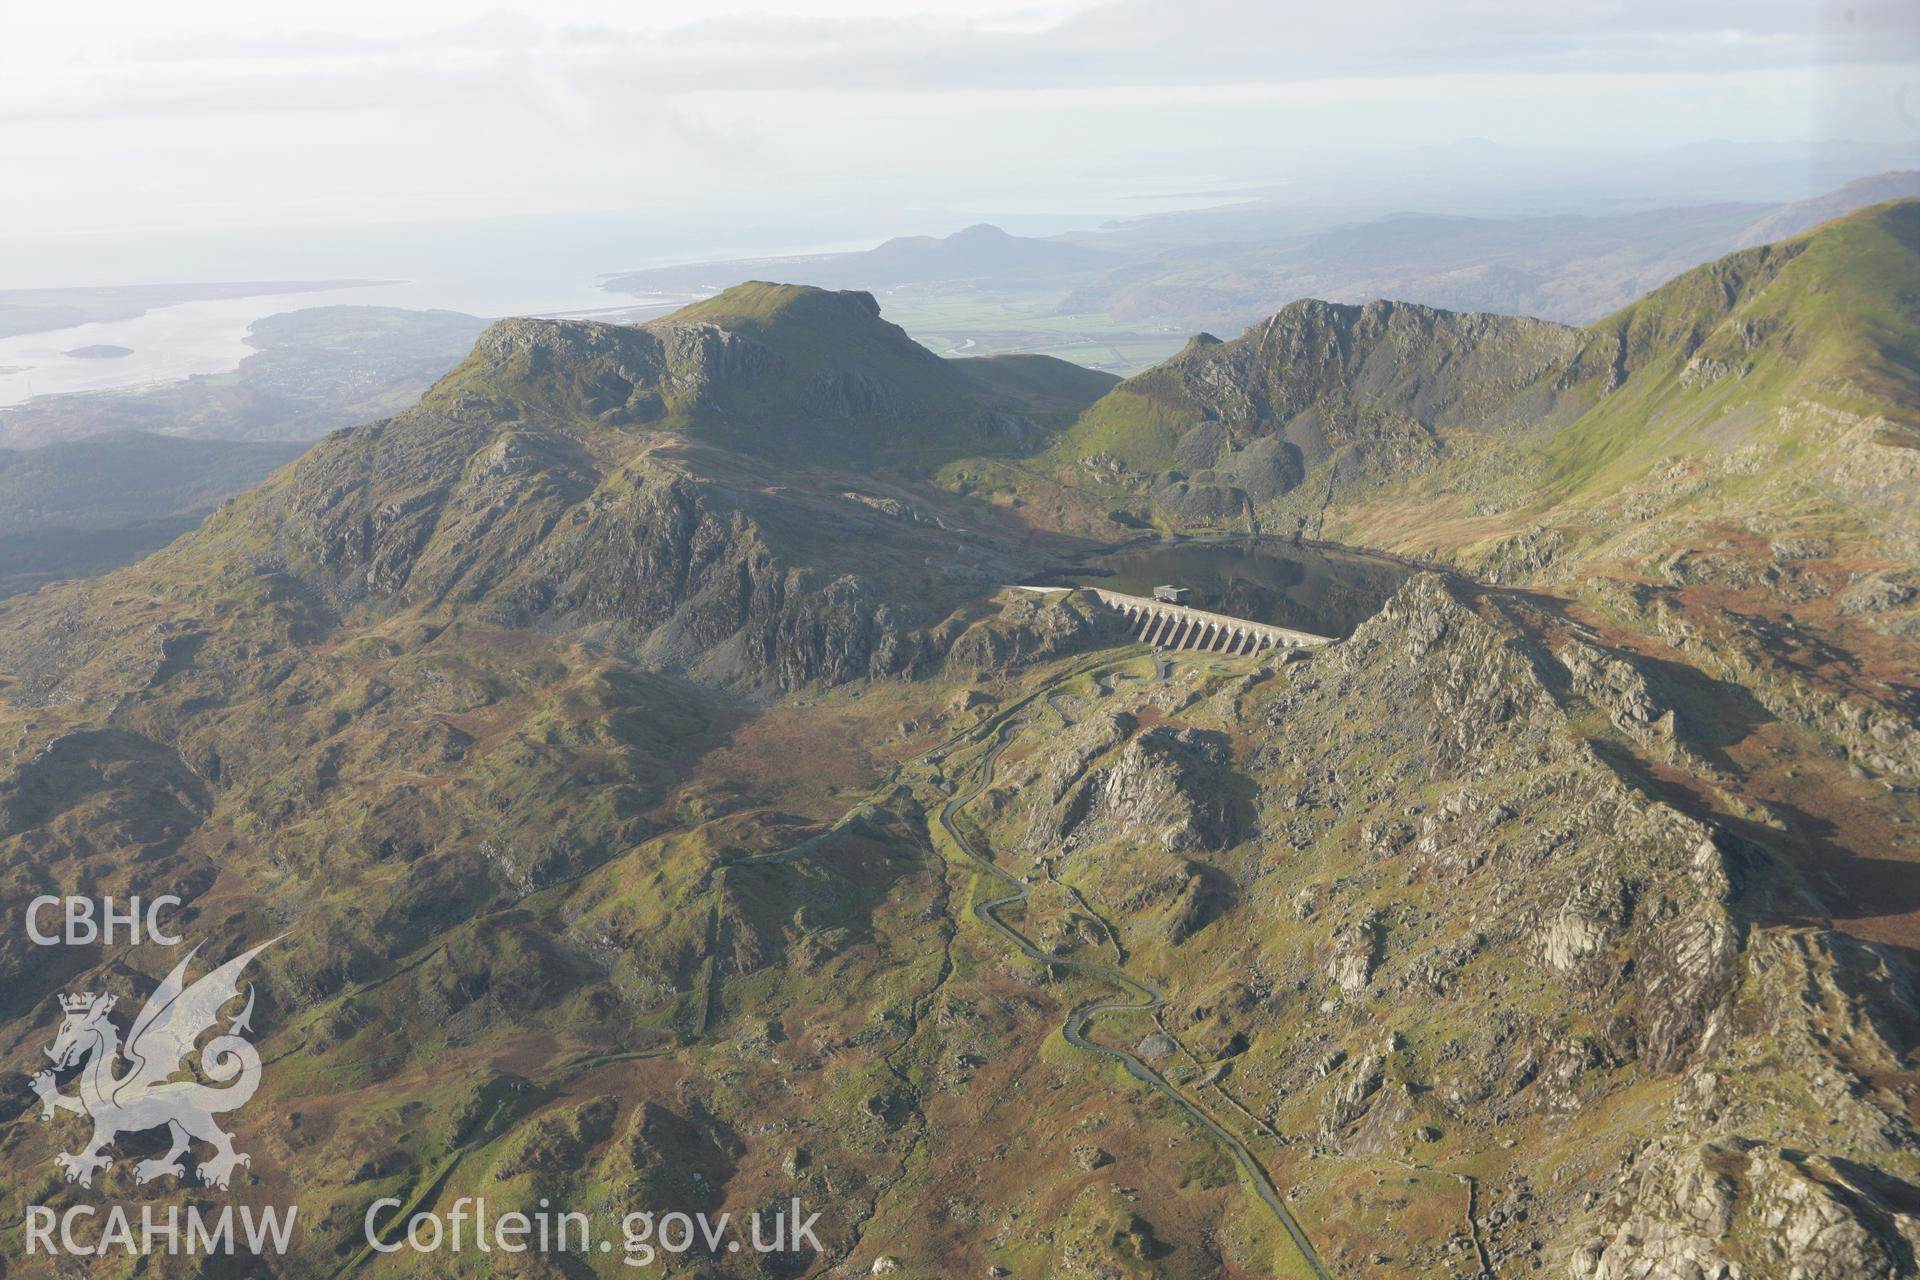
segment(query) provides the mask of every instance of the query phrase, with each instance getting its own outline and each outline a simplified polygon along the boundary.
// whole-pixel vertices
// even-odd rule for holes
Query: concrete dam
[[[1249,654],[1266,649],[1315,647],[1333,643],[1334,638],[1095,587],[1069,588],[1024,586],[1019,589],[1036,593],[1078,589],[1089,592],[1104,605],[1127,618],[1137,640],[1165,649],[1214,652],[1224,654]]]

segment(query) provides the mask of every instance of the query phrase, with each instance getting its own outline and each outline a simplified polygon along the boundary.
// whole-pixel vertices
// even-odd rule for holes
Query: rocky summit
[[[806,1242],[778,1253],[710,1246],[659,1260],[665,1274],[727,1276],[1847,1278],[1914,1276],[1920,1240],[1920,540],[1920,201],[1894,201],[1704,266],[1589,328],[1391,303],[1296,303],[1228,342],[1208,337],[1125,383],[1041,356],[943,361],[909,340],[868,294],[749,283],[645,325],[506,319],[411,409],[332,434],[139,564],[0,600],[0,882],[16,923],[35,898],[180,900],[167,922],[210,966],[249,952],[257,1094],[225,1120],[245,1163],[195,1149],[175,1175],[165,1130],[121,1133],[97,1168],[84,1158],[77,1064],[45,1050],[108,995],[130,1020],[186,953],[121,937],[42,947],[21,927],[0,932],[0,1045],[17,1084],[0,1116],[0,1215],[20,1224],[32,1206],[297,1205],[290,1248],[223,1273],[199,1258],[104,1251],[88,1275],[627,1275],[621,1248],[421,1261],[398,1214],[573,1208],[606,1227],[631,1214],[817,1214]],[[1072,576],[1090,552],[1130,538],[1232,548],[1278,535],[1371,550],[1399,582],[1348,635],[1255,653],[1155,649]]]

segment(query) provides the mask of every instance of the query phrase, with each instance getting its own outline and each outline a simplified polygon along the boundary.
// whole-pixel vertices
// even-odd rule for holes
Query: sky
[[[1531,0],[1354,0],[1312,5],[1283,0],[827,0],[779,4],[766,0],[557,0],[492,10],[440,0],[91,0],[86,5],[0,0],[0,241],[231,228],[286,228],[603,211],[773,235],[790,213],[789,249],[817,243],[837,224],[855,238],[873,225],[1003,214],[1109,215],[1161,201],[1398,167],[1391,157],[1422,148],[1498,148],[1526,156],[1617,155],[1684,146],[1814,148],[1842,138],[1886,151],[1920,144],[1920,7],[1909,0],[1624,0],[1568,6]]]

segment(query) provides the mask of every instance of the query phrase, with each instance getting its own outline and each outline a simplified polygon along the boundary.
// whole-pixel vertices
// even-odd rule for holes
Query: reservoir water
[[[1070,570],[1048,579],[1149,597],[1157,585],[1187,587],[1191,607],[1329,636],[1344,637],[1379,608],[1415,570],[1396,562],[1355,552],[1301,545],[1278,539],[1238,538],[1185,540],[1134,545],[1085,556]]]

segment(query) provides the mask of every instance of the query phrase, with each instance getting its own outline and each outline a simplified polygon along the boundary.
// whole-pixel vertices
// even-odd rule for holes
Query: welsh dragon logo
[[[213,1117],[242,1107],[257,1091],[263,1065],[256,1049],[246,1038],[254,1002],[250,983],[245,1007],[220,1034],[198,1049],[198,1074],[213,1082],[213,1086],[180,1076],[204,1033],[216,1025],[223,1007],[241,995],[237,981],[249,962],[276,938],[248,951],[187,986],[184,977],[198,945],[165,978],[134,1020],[123,1049],[119,1030],[109,1018],[116,997],[86,993],[60,996],[64,1017],[53,1045],[45,1051],[56,1066],[33,1075],[30,1083],[42,1102],[41,1120],[50,1120],[59,1109],[92,1117],[95,1126],[92,1139],[80,1153],[55,1155],[68,1181],[90,1188],[94,1174],[114,1163],[104,1152],[119,1135],[166,1126],[172,1145],[162,1157],[138,1161],[135,1179],[142,1184],[163,1175],[186,1176],[181,1159],[194,1139],[213,1145],[216,1154],[198,1164],[201,1182],[225,1190],[236,1168],[251,1163]],[[59,1093],[54,1073],[82,1063],[77,1097]],[[114,1069],[124,1054],[129,1068],[117,1076]]]

